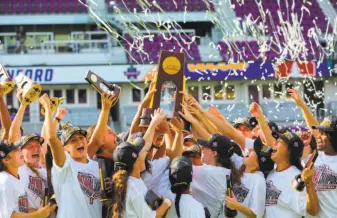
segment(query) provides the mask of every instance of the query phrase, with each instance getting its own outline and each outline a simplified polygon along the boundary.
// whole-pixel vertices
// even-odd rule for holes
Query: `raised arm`
[[[272,132],[269,126],[267,121],[264,116],[263,112],[261,108],[257,103],[253,102],[250,107],[249,110],[252,116],[256,118],[259,124],[260,129],[265,140],[265,143],[269,146],[273,146],[276,140],[275,139],[272,135]]]
[[[171,119],[170,126],[171,126],[175,133],[174,141],[173,142],[171,152],[167,154],[169,156],[171,161],[176,157],[181,156],[183,151],[183,136],[184,122],[180,119],[178,119],[174,117],[174,118]]]
[[[306,189],[307,193],[306,197],[307,201],[307,211],[311,216],[315,216],[318,214],[319,210],[319,203],[317,195],[315,188],[315,185],[312,179],[314,174],[314,170],[309,168],[305,168],[302,172],[301,176],[302,180],[306,183]]]
[[[4,96],[4,87],[0,85],[0,112],[1,124],[4,131],[3,130],[3,135],[1,136],[1,140],[8,140],[10,128],[11,126],[11,121],[9,112],[3,98]]]
[[[290,98],[294,100],[298,107],[301,108],[304,118],[306,122],[307,126],[315,137],[318,133],[317,131],[313,131],[312,126],[318,126],[319,124],[319,123],[314,116],[310,110],[306,105],[298,90],[294,89],[289,89],[288,92],[290,96]]]
[[[192,114],[188,111],[186,103],[184,103],[182,104],[183,112],[180,112],[179,110],[179,114],[187,121],[191,123],[192,127],[192,132],[199,136],[201,140],[202,139],[207,140],[209,139],[211,135],[203,126]]]
[[[116,95],[114,94],[103,93],[102,95],[101,93],[101,99],[102,107],[98,120],[97,124],[93,132],[93,134],[90,141],[89,140],[88,149],[88,154],[91,159],[94,158],[95,154],[104,143],[104,136],[107,130],[108,121],[109,117],[109,113],[111,108],[117,101]]]
[[[139,132],[141,131],[139,127],[140,121],[140,117],[142,113],[143,108],[148,108],[150,104],[151,100],[153,96],[156,91],[154,84],[155,83],[150,83],[149,89],[141,104],[138,107],[138,109],[136,115],[135,115],[133,120],[131,124],[130,131],[129,137],[130,136],[134,133]]]
[[[17,113],[16,114],[14,119],[10,128],[8,141],[13,143],[20,139],[21,136],[20,131],[21,133],[20,129],[22,125],[22,121],[24,116],[24,113],[26,109],[26,106],[21,103],[22,101],[22,89],[18,89],[17,94],[18,95],[16,95],[20,103],[20,106]]]
[[[58,139],[55,126],[54,125],[52,117],[52,112],[50,108],[50,100],[48,95],[46,94],[45,94],[41,96],[39,100],[42,105],[44,106],[45,110],[45,119],[44,124],[46,129],[47,141],[50,141],[49,142],[54,160],[55,164],[59,167],[63,167],[64,163],[65,163],[66,157],[63,146],[60,140]]]
[[[157,126],[154,139],[155,140],[157,136],[159,136],[163,135],[164,137],[166,149],[166,153],[170,153],[172,149],[173,143],[173,137],[169,127],[169,125],[165,118],[161,123]]]

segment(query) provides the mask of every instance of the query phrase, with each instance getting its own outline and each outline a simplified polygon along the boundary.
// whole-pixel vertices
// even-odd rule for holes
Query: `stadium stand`
[[[0,0],[0,14],[6,14],[10,15],[15,14],[55,14],[76,13],[87,13],[87,8],[83,5],[77,0],[21,0]]]

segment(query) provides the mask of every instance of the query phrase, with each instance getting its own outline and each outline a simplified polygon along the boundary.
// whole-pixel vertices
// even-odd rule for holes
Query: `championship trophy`
[[[296,190],[300,192],[302,192],[306,186],[306,183],[302,181],[301,176],[301,174],[298,174],[292,181],[292,187]],[[306,164],[304,168],[307,168],[312,169],[315,162],[318,156],[318,154],[317,150],[314,150],[310,158]]]
[[[21,103],[24,105],[28,105],[36,100],[40,95],[42,90],[42,86],[39,84],[33,81],[28,77],[21,73],[15,78],[15,82],[18,88],[21,88],[23,91],[22,95],[23,99]]]
[[[4,66],[1,63],[0,65],[0,79],[2,80],[1,85],[2,86],[3,86],[5,90],[4,91],[4,95],[6,95],[11,92],[14,88],[14,82],[10,77]]]
[[[185,87],[186,79],[184,74],[185,60],[185,54],[166,51],[161,51],[158,67],[158,71],[155,76],[154,81],[154,86],[157,91],[154,95],[151,101],[149,108],[144,108],[142,112],[142,116],[140,118],[140,127],[145,127],[149,125],[151,121],[151,114],[153,114],[154,110],[160,108],[160,104],[162,95],[162,88],[165,82],[171,82],[175,84],[176,90],[173,99],[169,102],[174,103],[174,108],[173,116],[179,116],[179,111],[182,111],[183,94],[179,93],[185,91]],[[189,130],[189,126],[185,120],[185,130]],[[168,116],[169,119],[173,117]]]
[[[122,89],[118,86],[114,84],[111,84],[106,81],[100,77],[96,74],[90,71],[88,71],[86,75],[85,79],[95,90],[101,94],[104,93],[109,93],[114,92],[114,93],[116,96],[117,97],[115,103],[117,102],[120,96],[121,90]]]
[[[51,97],[53,98],[50,98],[50,108],[52,113],[56,110],[58,106],[64,102],[64,97],[58,97],[60,98],[55,97]],[[40,111],[43,116],[45,116],[45,109],[41,104],[41,109]]]

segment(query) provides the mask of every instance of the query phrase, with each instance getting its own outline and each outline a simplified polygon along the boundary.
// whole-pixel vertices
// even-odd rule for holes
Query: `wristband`
[[[61,119],[57,117],[54,118],[60,123]]]
[[[163,202],[166,204],[167,204],[168,207],[171,207],[172,205],[171,201],[167,198],[166,199],[165,197]]]

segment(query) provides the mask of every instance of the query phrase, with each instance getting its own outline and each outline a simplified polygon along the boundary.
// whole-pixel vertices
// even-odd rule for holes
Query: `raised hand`
[[[4,96],[5,88],[3,85],[0,85],[0,98]]]
[[[163,119],[161,123],[157,126],[156,131],[157,134],[162,135],[163,135],[169,131],[169,126],[167,121],[165,120],[167,119]]]
[[[157,90],[156,90],[153,82],[151,82],[149,88],[149,89],[147,93],[144,98],[142,103],[147,105],[148,104],[149,104],[154,94]]]
[[[170,125],[172,129],[176,132],[182,132],[184,128],[184,121],[176,117],[173,117],[170,122]]]
[[[54,116],[62,120],[66,115],[67,114],[67,110],[64,108],[58,107],[60,108],[57,108],[56,116]]]
[[[183,109],[183,112],[179,111],[179,114],[187,121],[191,123],[192,123],[197,120],[195,119],[197,118],[193,117],[193,116],[189,111],[187,107],[186,103],[182,103],[184,104],[181,104]]]
[[[299,92],[297,91],[299,90],[293,89],[288,89],[289,97],[290,99],[294,100],[296,104],[300,106],[305,105],[305,104]]]
[[[250,114],[254,117],[258,119],[259,118],[263,118],[263,112],[260,106],[261,105],[259,105],[255,102],[253,102],[250,107],[249,110]]]
[[[102,109],[105,109],[110,110],[110,109],[117,101],[117,96],[113,93],[102,93],[101,95],[101,99]]]
[[[152,117],[151,123],[156,124],[154,125],[159,125],[165,118],[166,120],[167,114],[163,109],[159,108],[155,110],[153,115],[151,115],[151,119]]]
[[[50,99],[49,97],[46,93],[42,95],[39,99],[40,104],[46,109],[44,110],[50,110]]]
[[[219,109],[212,105],[213,106],[210,106],[207,110],[208,112],[217,118],[223,120],[225,120],[225,118],[221,112],[220,113]]]

